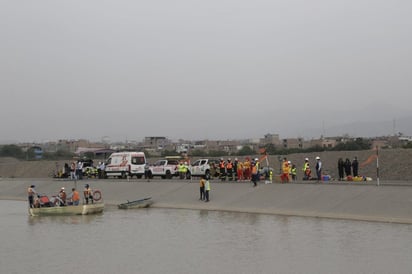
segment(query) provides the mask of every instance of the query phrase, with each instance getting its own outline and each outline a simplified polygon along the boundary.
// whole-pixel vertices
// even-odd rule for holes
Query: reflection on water
[[[26,203],[9,201],[0,201],[1,233],[0,265],[3,273],[138,273],[320,273],[409,273],[412,268],[410,257],[410,247],[412,243],[412,226],[408,225],[292,217],[268,215],[211,211],[154,209],[124,210],[109,209],[101,215],[73,216],[27,217]]]
[[[28,225],[43,224],[50,224],[54,223],[65,224],[70,224],[74,225],[79,224],[86,224],[97,221],[102,218],[102,214],[98,214],[100,215],[86,215],[64,216],[38,216],[34,217],[32,216],[28,216]]]

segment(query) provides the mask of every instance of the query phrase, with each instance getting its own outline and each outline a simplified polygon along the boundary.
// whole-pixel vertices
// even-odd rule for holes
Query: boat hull
[[[104,203],[97,203],[93,204],[81,205],[76,206],[48,207],[33,208],[29,208],[29,215],[32,216],[54,216],[77,215],[85,215],[102,213],[104,209]]]
[[[152,202],[151,198],[146,198],[144,199],[138,200],[121,204],[118,205],[118,208],[121,209],[127,209],[142,208],[146,208],[153,204],[153,200]]]

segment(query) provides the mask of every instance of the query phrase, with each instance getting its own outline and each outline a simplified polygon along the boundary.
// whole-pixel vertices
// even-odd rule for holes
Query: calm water
[[[189,210],[146,209],[123,211],[109,208],[103,215],[95,216],[51,217],[31,217],[27,215],[26,203],[13,201],[0,201],[0,245],[0,263],[1,273],[177,273],[377,273],[412,273],[412,225],[375,223],[251,214]]]

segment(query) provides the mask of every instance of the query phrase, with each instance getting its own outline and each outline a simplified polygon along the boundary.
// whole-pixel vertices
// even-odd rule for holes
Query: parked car
[[[217,159],[198,159],[190,165],[188,170],[187,177],[188,178],[192,177],[190,176],[196,177],[207,176],[207,175],[211,177],[218,177],[218,168],[219,160]]]
[[[164,179],[170,179],[174,177],[179,175],[178,170],[179,161],[175,159],[163,159],[156,161],[154,164],[149,166],[149,172],[148,176],[151,178],[155,176],[159,176]]]

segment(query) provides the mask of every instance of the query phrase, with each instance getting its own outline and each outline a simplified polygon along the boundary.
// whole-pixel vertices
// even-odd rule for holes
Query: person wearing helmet
[[[322,171],[322,163],[319,156],[317,156],[316,159],[316,163],[315,167],[316,171],[317,179],[318,182],[321,181]]]
[[[281,183],[288,183],[289,181],[289,177],[290,169],[289,164],[286,157],[284,157],[283,160],[282,164],[282,168]]]
[[[86,204],[90,203],[89,202],[90,199],[91,203],[93,203],[94,202],[93,197],[92,190],[89,185],[90,184],[85,184],[85,187],[83,191],[84,196]]]

